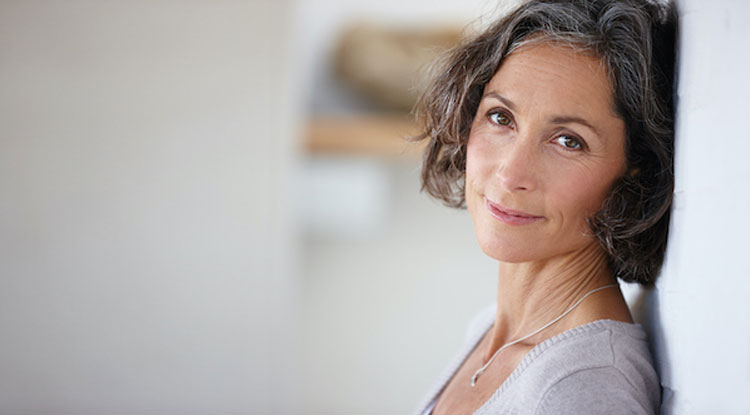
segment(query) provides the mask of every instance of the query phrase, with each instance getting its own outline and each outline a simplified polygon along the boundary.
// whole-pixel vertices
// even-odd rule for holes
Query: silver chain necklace
[[[474,374],[471,379],[471,387],[475,386],[479,376],[485,371],[499,353],[506,348],[518,343],[537,334],[555,323],[564,317],[574,309],[585,299],[592,294],[605,289],[614,287],[618,287],[618,284],[610,284],[592,290],[584,295],[574,304],[561,314],[540,328],[529,334],[504,345],[498,349],[484,365],[478,370]]]

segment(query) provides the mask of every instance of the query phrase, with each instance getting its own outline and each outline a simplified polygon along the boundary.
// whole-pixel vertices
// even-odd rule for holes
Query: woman
[[[673,185],[672,166],[672,79],[674,48],[673,8],[645,1],[549,0],[526,2],[471,41],[453,50],[420,102],[418,112],[428,144],[423,165],[423,189],[450,206],[468,208],[481,249],[499,262],[497,304],[473,323],[465,347],[418,412],[422,414],[657,414],[661,392],[642,327],[634,323],[616,280],[652,284],[664,255]]]

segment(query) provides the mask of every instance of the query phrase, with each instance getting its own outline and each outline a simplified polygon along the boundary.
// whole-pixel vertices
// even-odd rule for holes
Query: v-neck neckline
[[[567,330],[545,340],[534,346],[523,358],[512,372],[483,404],[472,413],[475,415],[479,415],[500,395],[511,386],[514,382],[533,361],[543,352],[553,345],[561,341],[589,331],[594,329],[607,328],[613,325],[622,327],[628,330],[641,330],[640,325],[636,323],[631,323],[608,319],[599,319]],[[491,313],[486,319],[467,344],[472,346],[466,348],[457,365],[454,365],[450,374],[429,402],[422,414],[432,415],[435,405],[447,386],[481,342],[495,323],[495,314]]]

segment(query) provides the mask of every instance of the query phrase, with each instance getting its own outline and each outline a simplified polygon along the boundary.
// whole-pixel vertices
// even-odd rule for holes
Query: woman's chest
[[[432,411],[432,415],[455,415],[472,414],[486,402],[490,399],[533,347],[521,346],[504,350],[495,358],[491,364],[478,378],[475,386],[471,386],[472,376],[484,365],[484,352],[487,346],[484,339],[471,353],[451,379],[444,389]]]

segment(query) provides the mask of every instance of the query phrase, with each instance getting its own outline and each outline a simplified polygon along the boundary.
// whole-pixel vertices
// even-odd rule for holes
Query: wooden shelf
[[[425,142],[409,142],[404,138],[417,134],[418,130],[416,123],[411,116],[402,115],[360,115],[348,116],[320,116],[313,118],[308,122],[304,139],[304,147],[307,152],[316,154],[329,153],[386,157],[412,157],[417,158],[421,155]]]

